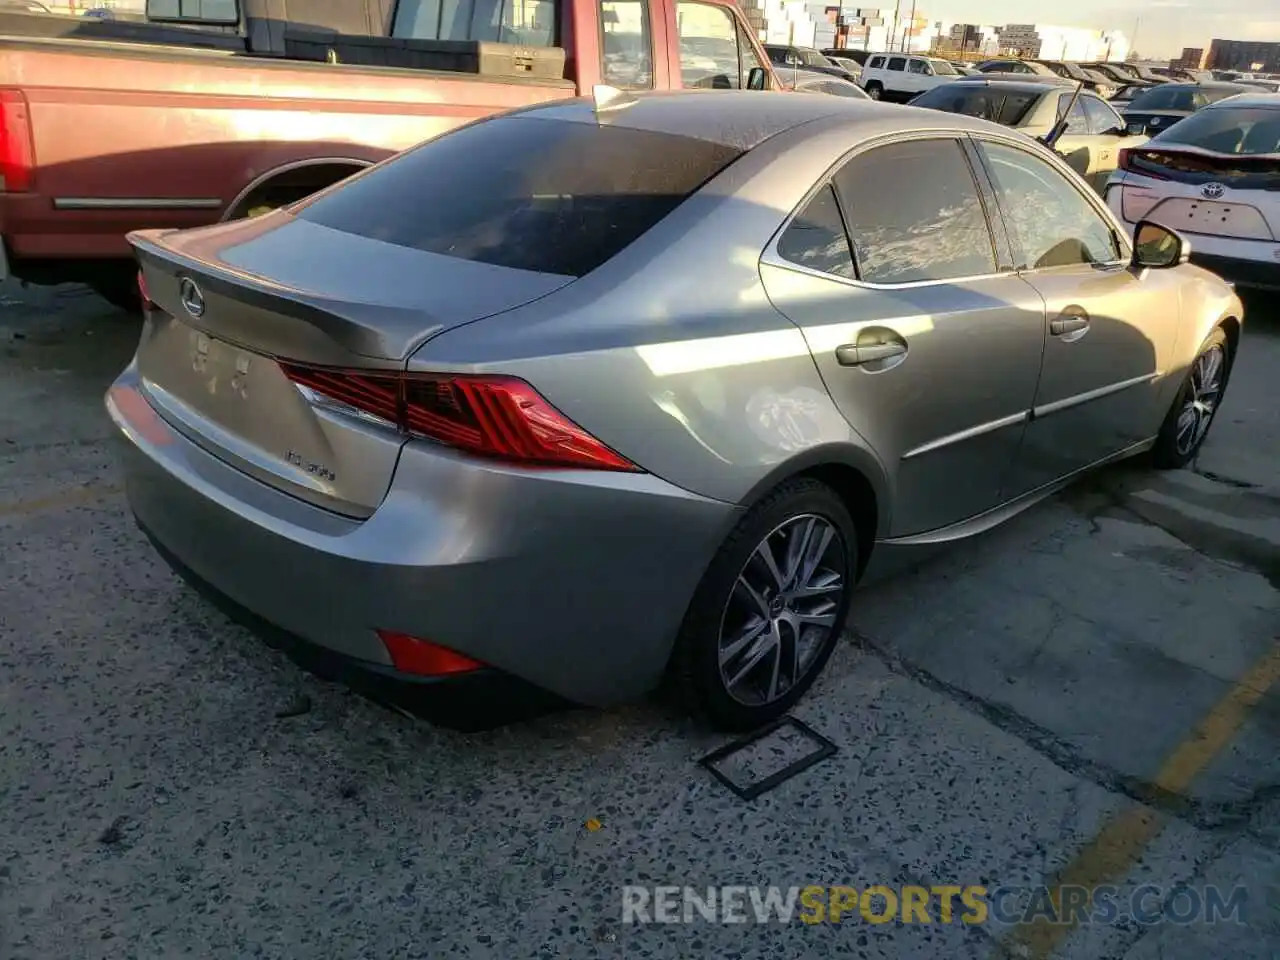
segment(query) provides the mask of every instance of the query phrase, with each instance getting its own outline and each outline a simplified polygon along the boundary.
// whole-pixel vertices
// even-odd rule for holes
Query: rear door
[[[1083,93],[1080,98],[1084,108],[1092,143],[1088,180],[1095,190],[1102,194],[1109,177],[1116,169],[1119,150],[1124,143],[1130,145],[1142,142],[1141,138],[1127,138],[1125,121],[1116,111],[1096,96]]]
[[[898,56],[888,58],[884,80],[886,91],[900,98],[907,94],[909,81],[906,72],[907,58]]]
[[[993,183],[1022,276],[1043,298],[1047,319],[1043,362],[1026,436],[1007,494],[1026,493],[1154,436],[1161,419],[1159,381],[1172,363],[1180,312],[1179,272],[1130,270],[1128,248],[1098,199],[1031,147],[981,139],[978,145]]]
[[[1069,166],[1087,180],[1091,179],[1095,164],[1094,154],[1096,149],[1095,138],[1091,135],[1088,118],[1081,97],[1074,98],[1071,89],[1057,91],[1058,101],[1057,117],[1059,122],[1066,118],[1066,128],[1054,146],[1057,151],[1064,156]]]
[[[850,424],[875,449],[895,483],[891,537],[919,534],[970,518],[998,504],[1033,399],[1044,339],[1043,306],[1039,296],[1011,270],[1007,244],[993,239],[986,213],[991,204],[977,184],[966,147],[959,139],[934,136],[895,140],[858,152],[815,192],[765,254],[761,272],[771,301],[802,329],[828,390]]]

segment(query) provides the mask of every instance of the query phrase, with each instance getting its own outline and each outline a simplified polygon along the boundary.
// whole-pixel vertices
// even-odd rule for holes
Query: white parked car
[[[871,98],[900,102],[906,102],[923,92],[941,84],[957,80],[961,75],[949,61],[936,58],[901,54],[876,54],[867,60],[858,81]]]
[[[1107,205],[1132,229],[1145,219],[1176,230],[1189,238],[1193,260],[1241,286],[1280,291],[1280,94],[1250,93],[1223,100],[1204,108],[1139,147],[1122,150],[1117,170],[1106,186]]]

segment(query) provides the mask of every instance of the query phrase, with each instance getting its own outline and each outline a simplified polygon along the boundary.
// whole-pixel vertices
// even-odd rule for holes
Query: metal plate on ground
[[[744,800],[751,800],[775,788],[817,763],[835,754],[838,750],[834,744],[800,721],[790,717],[784,717],[752,734],[730,743],[703,757],[699,762],[730,790]]]

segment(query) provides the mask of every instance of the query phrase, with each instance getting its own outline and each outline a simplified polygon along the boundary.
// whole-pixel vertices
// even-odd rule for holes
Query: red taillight
[[[1170,179],[1167,175],[1152,169],[1150,165],[1139,167],[1134,166],[1135,152],[1134,148],[1121,148],[1118,154],[1117,165],[1119,170],[1133,172],[1147,178],[1159,180],[1166,180]]]
[[[401,633],[378,629],[377,633],[389,653],[394,667],[401,672],[424,676],[442,676],[469,672],[482,668],[484,664],[447,648]]]
[[[24,192],[31,189],[33,181],[34,153],[28,105],[24,95],[19,90],[0,90],[0,192]]]
[[[155,305],[150,297],[143,270],[139,269],[137,276],[137,281],[139,296],[143,310],[148,311],[154,309]]]
[[[328,399],[390,423],[411,436],[422,437],[471,454],[533,466],[561,467],[640,472],[638,467],[606,446],[555,409],[525,381],[510,376],[397,373],[302,366],[285,362],[281,365],[288,378]]]
[[[1117,164],[1117,169],[1125,171],[1131,170],[1131,150],[1128,148],[1121,148],[1118,153]]]

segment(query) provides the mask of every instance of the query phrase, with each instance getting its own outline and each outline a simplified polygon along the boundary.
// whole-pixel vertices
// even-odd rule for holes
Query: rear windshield
[[[1220,153],[1247,156],[1280,156],[1280,109],[1258,108],[1235,108],[1225,106],[1197,112],[1156,138],[1154,143],[1173,145],[1180,144]]]
[[[407,152],[333,192],[293,209],[300,219],[395,245],[523,270],[577,277],[587,274],[636,240],[742,153],[739,149],[688,137],[605,125],[515,116],[492,119],[466,126]]]
[[[1186,87],[1172,88],[1166,85],[1146,89],[1133,98],[1128,109],[1135,111],[1152,110],[1195,111],[1195,89]]]
[[[1042,94],[1037,92],[1006,91],[976,83],[954,83],[939,86],[918,96],[912,101],[912,105],[972,116],[993,121],[1008,126],[1018,126]]]

